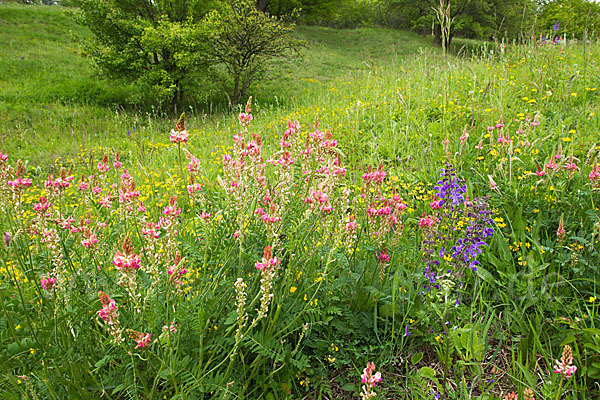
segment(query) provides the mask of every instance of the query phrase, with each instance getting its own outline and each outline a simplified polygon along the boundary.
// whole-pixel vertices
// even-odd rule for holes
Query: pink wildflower
[[[8,185],[12,187],[15,190],[20,190],[25,188],[26,187],[31,186],[32,182],[32,180],[28,178],[17,177],[16,179],[9,181],[8,180]]]
[[[423,214],[423,215],[418,224],[420,228],[424,229],[426,228],[430,228],[434,225],[434,221],[431,217],[427,216],[426,215],[424,211]]]
[[[535,400],[534,394],[532,389],[528,388],[526,388],[523,393],[524,397],[524,400]]]
[[[504,128],[503,118],[501,116],[499,120],[496,124],[495,127],[495,128],[499,129]]]
[[[102,320],[106,321],[109,325],[113,325],[118,324],[118,307],[113,299],[111,299],[105,292],[99,291],[98,295],[101,301],[102,309],[98,310],[97,313]]]
[[[133,247],[130,239],[128,235],[124,241],[122,248],[123,252],[118,250],[114,256],[113,263],[117,269],[125,273],[134,271],[140,268],[141,261],[139,255],[133,253]]]
[[[509,393],[505,396],[504,400],[518,400],[518,396],[517,393],[513,392],[510,393]]]
[[[462,133],[461,137],[460,135],[460,144],[462,145],[467,141],[469,137],[469,133],[465,130]]]
[[[176,327],[177,325],[173,322],[169,325],[171,326],[165,325],[163,326],[163,330],[168,333],[177,333],[177,329]]]
[[[589,175],[589,178],[592,183],[594,183],[600,179],[600,164],[595,164],[597,165],[593,166],[591,171]]]
[[[374,372],[376,368],[374,364],[368,361],[367,366],[363,371],[363,374],[361,375],[362,381],[362,383],[372,384],[374,388],[375,386],[376,388],[376,382],[380,382],[382,381],[381,374],[382,373],[378,372],[373,375],[373,371]]]
[[[136,344],[135,349],[140,348],[145,348],[150,342],[151,336],[150,334],[145,332],[143,333],[135,331],[131,331],[133,340],[137,343]]]
[[[83,239],[82,242],[81,242],[84,247],[89,249],[90,248],[94,247],[97,244],[98,240],[95,234],[92,234],[88,237],[90,238]]]
[[[556,232],[557,236],[557,238],[561,243],[564,238],[566,233],[566,231],[564,227],[564,215],[561,215],[561,217],[558,228]]]
[[[255,263],[255,268],[263,272],[269,272],[274,270],[278,266],[280,262],[277,258],[272,256],[272,250],[271,246],[265,246],[264,251],[264,255],[261,261]]]
[[[179,144],[183,142],[187,142],[188,137],[188,133],[185,127],[185,113],[182,113],[180,116],[175,128],[171,130],[170,135],[170,141],[174,143]]]
[[[572,349],[569,345],[565,345],[562,354],[561,360],[556,360],[557,364],[554,366],[554,370],[553,372],[561,375],[565,378],[569,378],[577,371],[577,367],[573,365]]]
[[[57,281],[55,277],[49,276],[44,276],[40,281],[40,283],[43,289],[49,291],[51,290],[56,283]]]
[[[238,119],[241,125],[248,125],[252,120],[253,119],[252,114],[242,112],[238,115]]]
[[[97,168],[100,173],[103,174],[107,173],[109,171],[110,167],[106,162],[100,162],[99,164],[98,162]]]
[[[380,253],[377,259],[379,261],[382,263],[389,263],[390,259],[390,257],[388,253],[386,248],[384,248]]]
[[[181,209],[176,207],[176,198],[175,196],[171,196],[169,200],[169,206],[165,207],[162,212],[164,215],[171,216],[176,216],[180,214],[181,213]]]

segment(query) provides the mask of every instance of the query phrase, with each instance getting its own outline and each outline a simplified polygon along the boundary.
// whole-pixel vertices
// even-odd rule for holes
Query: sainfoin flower
[[[513,392],[510,393],[509,393],[505,396],[504,400],[518,400],[518,396],[517,393]]]
[[[572,349],[569,345],[565,345],[562,354],[561,360],[556,360],[557,364],[553,367],[554,371],[553,372],[561,375],[565,378],[569,378],[577,371],[577,367],[573,365]]]
[[[373,374],[375,370],[375,366],[372,362],[367,362],[367,366],[363,371],[361,378],[363,384],[362,389],[360,396],[362,400],[367,400],[374,399],[377,395],[374,389],[376,385],[376,382],[380,382],[382,380],[380,372]]]
[[[112,342],[116,344],[122,342],[121,331],[119,327],[118,312],[118,307],[113,299],[112,299],[104,292],[100,291],[98,294],[102,305],[101,309],[97,311],[98,316],[103,320],[104,320],[107,325],[109,333],[113,336]]]
[[[132,339],[136,342],[136,344],[135,349],[139,348],[143,348],[147,346],[150,342],[151,336],[149,333],[143,332],[143,333],[136,331],[132,331],[131,334]]]
[[[43,289],[49,291],[51,290],[56,283],[56,278],[52,276],[44,276],[40,281],[40,283]]]
[[[425,216],[425,212],[423,212],[423,215],[418,224],[420,228],[431,228],[434,224],[434,220],[430,217],[426,215]]]
[[[380,382],[382,381],[381,374],[380,372],[375,372],[377,373],[373,374],[376,368],[374,364],[372,362],[368,362],[367,367],[363,370],[363,374],[361,375],[362,381],[362,383],[372,384],[373,387],[376,387],[376,382]]]
[[[188,133],[185,128],[185,113],[182,113],[180,116],[175,128],[171,130],[170,135],[170,141],[177,144],[184,142],[187,142],[188,137]]]
[[[113,263],[116,268],[123,271],[139,269],[141,261],[139,255],[131,253],[124,253],[119,250],[118,249],[115,255],[114,254]]]

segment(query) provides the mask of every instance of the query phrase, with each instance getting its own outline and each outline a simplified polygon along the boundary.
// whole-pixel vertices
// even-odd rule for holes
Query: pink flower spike
[[[179,131],[175,131],[173,128],[170,133],[170,141],[177,144],[187,142],[189,134],[186,130]]]

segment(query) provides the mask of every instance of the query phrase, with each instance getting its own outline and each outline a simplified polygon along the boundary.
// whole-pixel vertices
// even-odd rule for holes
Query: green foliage
[[[600,33],[600,4],[589,0],[551,0],[545,2],[539,17],[539,26],[540,30],[550,36],[563,35],[567,35],[567,37],[575,37],[579,39],[587,39],[591,37],[597,37]],[[558,30],[554,32],[553,28],[556,23],[560,24]]]

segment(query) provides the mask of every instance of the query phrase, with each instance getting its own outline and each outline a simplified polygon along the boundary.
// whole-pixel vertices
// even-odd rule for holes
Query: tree
[[[170,103],[175,110],[182,101],[185,93],[194,87],[194,75],[209,65],[207,42],[208,33],[205,24],[205,18],[209,12],[219,8],[220,2],[213,0],[80,0],[80,11],[78,15],[78,21],[89,28],[93,34],[92,38],[86,42],[85,50],[94,60],[97,66],[109,77],[133,82],[139,89],[139,93],[163,103]]]
[[[231,103],[236,104],[244,98],[250,85],[256,81],[266,69],[267,60],[274,57],[281,57],[287,54],[295,53],[304,43],[292,38],[293,25],[285,25],[282,21],[267,15],[257,10],[253,0],[231,0],[226,8],[220,12],[213,12],[207,20],[207,26],[210,32],[209,38],[210,56],[225,67],[231,81],[228,90],[231,96]]]

